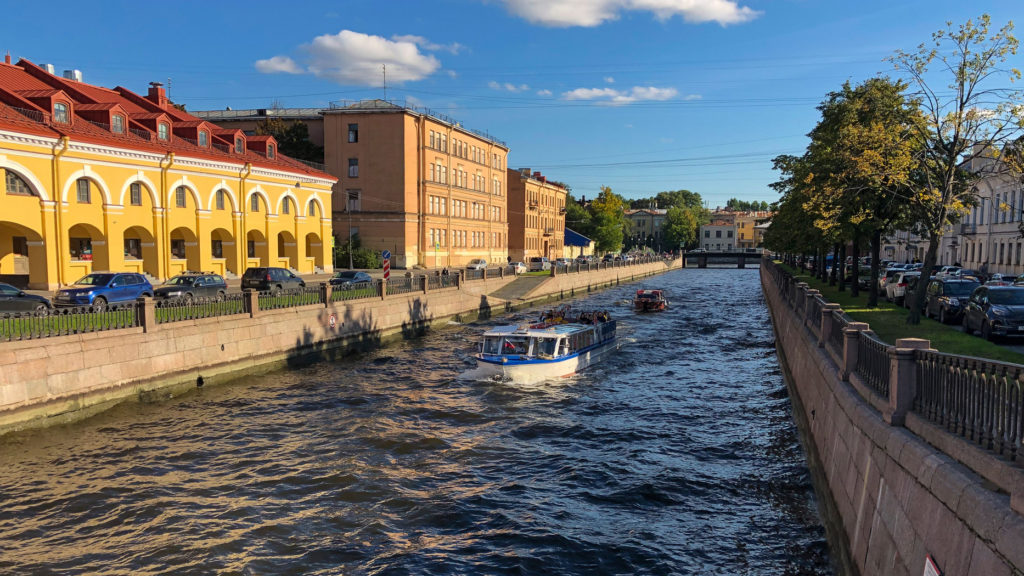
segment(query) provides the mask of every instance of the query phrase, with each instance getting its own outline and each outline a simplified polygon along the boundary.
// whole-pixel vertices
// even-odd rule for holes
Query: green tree
[[[912,52],[898,51],[890,58],[894,65],[916,89],[924,119],[915,130],[922,151],[921,168],[911,182],[911,197],[917,225],[913,231],[924,237],[928,243],[917,296],[928,282],[932,266],[936,265],[938,249],[944,232],[962,218],[976,202],[976,182],[983,175],[978,171],[964,169],[979,164],[1004,165],[1008,163],[992,162],[1024,134],[1024,122],[1021,91],[1006,89],[1002,82],[1020,80],[1021,71],[1004,67],[1009,57],[1017,53],[1018,41],[1014,35],[1012,21],[995,33],[990,33],[990,16],[982,15],[976,22],[970,20],[957,27],[947,22],[947,28],[933,34],[931,43],[921,45]],[[931,85],[933,64],[947,80],[940,86]],[[920,322],[920,308],[914,307],[907,322],[915,324]]]
[[[571,194],[567,194],[566,205],[566,226],[578,233],[592,239],[593,227],[590,212],[580,204]]]
[[[316,145],[309,140],[308,127],[304,122],[298,121],[289,123],[277,117],[268,117],[257,124],[255,130],[256,135],[271,135],[277,140],[279,152],[293,158],[320,163],[324,162],[324,148]]]
[[[688,249],[697,247],[699,228],[702,223],[702,208],[691,208],[673,207],[668,209],[662,231],[666,249],[674,250],[680,248]]]
[[[628,224],[624,212],[626,203],[622,197],[616,194],[608,187],[602,186],[598,197],[593,200],[589,207],[592,226],[590,238],[594,240],[598,251],[609,252],[617,252],[621,250],[625,235],[628,231]]]

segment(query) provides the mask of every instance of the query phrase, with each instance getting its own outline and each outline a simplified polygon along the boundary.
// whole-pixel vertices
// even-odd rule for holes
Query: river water
[[[202,389],[168,401],[125,405],[77,424],[0,437],[0,574],[674,574],[825,575],[833,573],[809,475],[795,429],[756,269],[685,269],[578,298],[573,305],[609,309],[619,321],[620,350],[573,379],[525,388],[458,378],[472,368],[476,337],[490,325],[509,323],[509,316],[434,330],[429,335],[360,356]],[[621,303],[638,287],[665,288],[672,304],[668,312],[638,316]],[[511,318],[536,317],[534,310]]]

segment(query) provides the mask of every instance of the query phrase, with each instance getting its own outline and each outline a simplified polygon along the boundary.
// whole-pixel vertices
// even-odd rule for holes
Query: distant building
[[[701,226],[699,234],[699,247],[709,251],[731,251],[737,249],[736,225],[723,220],[716,220],[709,224]]]
[[[659,251],[666,249],[672,249],[677,247],[666,247],[662,246],[664,224],[667,217],[667,209],[645,208],[647,209],[625,209],[625,216],[631,223],[631,234],[634,246],[647,246]]]
[[[279,119],[287,125],[301,122],[307,125],[309,141],[318,146],[324,146],[324,138],[322,108],[268,108],[270,109],[215,110],[190,112],[193,116],[216,124],[222,127],[241,130],[247,134],[254,134],[258,126],[269,119]]]
[[[746,212],[737,212],[733,213],[733,220],[737,228],[737,239],[736,246],[740,249],[754,248],[761,247],[763,243],[763,236],[765,228],[761,228],[757,225],[766,221],[770,221],[772,214],[770,211],[748,211]]]
[[[594,255],[596,242],[566,227],[564,231],[565,236],[564,241],[564,247],[562,256],[568,258],[574,258],[583,255],[587,256]]]
[[[531,257],[540,256],[552,258],[563,257],[567,190],[562,185],[551,182],[539,172],[531,172],[529,168],[522,168],[518,170],[508,170],[509,245],[508,254],[515,261],[526,261]]]

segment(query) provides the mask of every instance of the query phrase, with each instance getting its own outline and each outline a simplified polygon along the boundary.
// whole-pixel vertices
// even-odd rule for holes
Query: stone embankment
[[[379,290],[377,297],[334,301],[327,286],[317,304],[260,311],[255,294],[250,294],[247,313],[158,324],[151,305],[139,313],[141,326],[109,331],[0,343],[0,433],[30,427],[40,427],[82,418],[125,400],[166,398],[198,386],[288,366],[339,357],[357,349],[368,349],[394,339],[416,336],[432,324],[452,319],[463,321],[502,313],[549,298],[565,297],[679,268],[680,262],[660,261],[554,275],[529,281],[528,291],[499,298],[493,294],[517,280],[511,276],[466,280],[453,287],[430,289],[426,281],[415,284],[419,289],[399,294]]]
[[[919,576],[933,567],[948,575],[1007,576],[1024,574],[1024,471],[1021,466],[1022,368],[944,354],[929,349],[928,341],[907,339],[890,346],[877,340],[866,324],[850,322],[838,309],[767,261],[761,268],[762,286],[775,328],[777,349],[786,369],[796,415],[803,436],[835,556],[846,569],[866,575]]]

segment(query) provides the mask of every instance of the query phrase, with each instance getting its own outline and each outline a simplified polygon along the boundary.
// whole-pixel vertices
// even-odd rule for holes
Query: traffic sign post
[[[390,261],[391,255],[390,251],[385,249],[382,254],[383,260],[383,277],[385,280],[389,280],[390,274]]]

